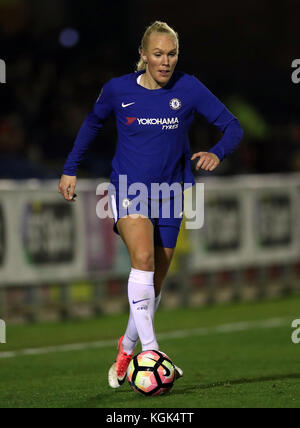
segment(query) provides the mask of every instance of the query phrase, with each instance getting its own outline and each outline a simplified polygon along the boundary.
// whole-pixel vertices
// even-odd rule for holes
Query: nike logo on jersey
[[[134,102],[127,104],[126,105],[123,101],[122,106],[124,108],[128,107],[134,104],[136,103]]]
[[[144,299],[136,301],[133,300],[132,303],[135,304],[148,300],[150,300],[150,298],[145,298],[147,299]]]

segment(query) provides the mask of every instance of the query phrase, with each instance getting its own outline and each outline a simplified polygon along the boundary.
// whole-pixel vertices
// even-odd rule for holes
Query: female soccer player
[[[72,151],[68,156],[58,190],[68,202],[73,200],[76,183],[77,168],[84,153],[102,127],[105,119],[113,112],[116,118],[118,131],[118,144],[112,164],[113,169],[110,179],[110,204],[115,220],[114,231],[121,236],[129,252],[131,263],[131,270],[128,283],[128,295],[130,307],[130,316],[125,334],[119,339],[117,359],[109,371],[109,385],[116,389],[124,383],[128,366],[134,354],[135,347],[140,338],[143,351],[159,349],[153,325],[154,313],[159,306],[162,286],[167,274],[174,253],[181,224],[182,218],[171,213],[168,219],[159,212],[159,216],[146,215],[135,215],[129,212],[132,201],[128,195],[128,187],[135,183],[142,183],[150,194],[149,200],[145,195],[144,200],[151,201],[151,183],[181,184],[181,198],[186,183],[195,184],[191,168],[191,160],[198,159],[195,170],[213,171],[228,154],[232,153],[239,143],[243,135],[239,122],[226,108],[196,77],[175,70],[178,61],[179,49],[178,34],[165,23],[157,21],[146,29],[139,49],[140,55],[137,71],[111,80],[105,84],[92,112],[88,115],[79,132]],[[222,131],[224,137],[208,152],[197,152],[191,157],[188,133],[196,111]],[[167,199],[172,208],[178,195]],[[176,367],[177,377],[182,375],[182,370]],[[157,198],[159,206],[162,202],[162,198]]]

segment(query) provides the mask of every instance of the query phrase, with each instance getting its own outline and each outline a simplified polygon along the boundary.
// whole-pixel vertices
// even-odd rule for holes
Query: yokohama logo
[[[164,127],[171,127],[171,125],[173,129],[178,127],[179,123],[179,121],[177,117],[169,118],[140,118],[126,117],[127,121],[126,125],[130,125],[136,121],[137,120],[139,125],[162,125],[164,129]]]
[[[140,126],[141,125],[171,125],[178,124],[179,122],[177,117],[175,118],[147,118],[137,119]]]

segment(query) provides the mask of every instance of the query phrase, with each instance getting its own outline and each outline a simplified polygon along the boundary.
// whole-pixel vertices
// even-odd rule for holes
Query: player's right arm
[[[76,185],[77,180],[76,176],[74,176],[62,175],[62,176],[60,180],[58,188],[58,192],[62,194],[67,201],[74,201],[74,196]]]
[[[109,117],[113,110],[111,82],[111,81],[105,84],[98,99],[95,104],[93,110],[88,114],[79,131],[72,150],[69,155],[65,163],[62,177],[59,184],[58,191],[64,196],[66,200],[71,200],[73,199],[76,182],[77,169],[88,148],[100,131],[102,129],[104,121]]]

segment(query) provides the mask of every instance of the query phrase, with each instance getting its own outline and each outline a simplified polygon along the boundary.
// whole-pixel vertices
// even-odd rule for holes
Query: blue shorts
[[[144,197],[138,192],[135,196],[128,195],[128,191],[120,193],[118,185],[110,183],[108,190],[110,208],[114,218],[114,225],[113,229],[115,233],[119,235],[117,227],[117,223],[120,218],[133,214],[139,214],[150,219],[154,227],[154,246],[158,246],[168,248],[175,248],[176,246],[179,233],[183,217],[184,205],[184,194],[182,190],[179,194],[175,196],[171,193],[170,197],[163,199],[153,199],[149,197]],[[134,203],[134,199],[138,197],[140,203]]]

